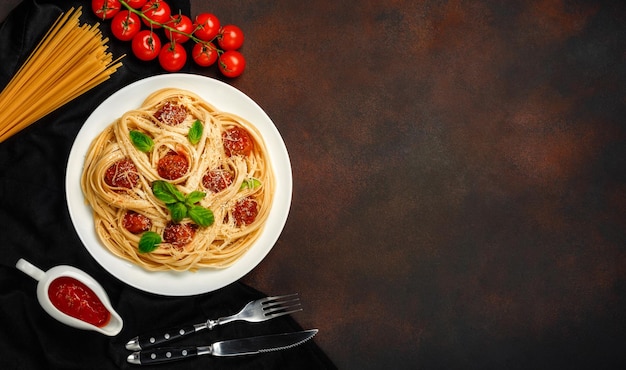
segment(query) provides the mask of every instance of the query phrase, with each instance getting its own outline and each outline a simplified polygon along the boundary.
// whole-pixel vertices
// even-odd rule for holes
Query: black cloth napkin
[[[83,246],[73,228],[66,205],[64,184],[67,159],[74,139],[89,114],[112,93],[136,80],[162,73],[157,62],[141,62],[133,57],[128,44],[111,40],[110,45],[115,57],[126,54],[123,67],[108,81],[37,122],[0,145],[0,221],[2,238],[0,245],[0,369],[110,369],[139,367],[125,363],[129,353],[124,346],[129,339],[140,333],[183,324],[192,324],[234,313],[248,301],[267,295],[238,282],[217,291],[190,297],[165,297],[140,291],[119,281],[96,263]],[[124,319],[124,328],[118,336],[108,337],[95,332],[78,330],[57,322],[40,307],[36,297],[36,281],[15,268],[15,264],[22,257],[43,270],[62,264],[72,265],[85,271],[98,280],[108,293],[113,305]],[[0,27],[0,87],[4,87],[60,13],[74,6],[83,6],[82,21],[93,24],[98,21],[92,13],[89,1],[41,1],[27,0],[16,7]],[[144,368],[173,369],[202,368],[215,369],[331,369],[336,368],[312,340],[293,349],[243,357],[223,358],[204,356],[195,359]],[[204,345],[220,340],[274,333],[302,330],[293,317],[288,316],[260,323],[233,323],[201,332],[178,343]],[[169,0],[174,13],[180,9],[184,14],[190,14],[190,2]],[[105,35],[110,36],[107,23],[102,23],[101,28]]]

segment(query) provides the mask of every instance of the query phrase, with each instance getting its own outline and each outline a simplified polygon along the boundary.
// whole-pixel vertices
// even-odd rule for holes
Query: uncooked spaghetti
[[[200,268],[223,268],[232,264],[244,254],[258,237],[268,216],[273,196],[274,178],[263,139],[254,125],[238,116],[220,111],[189,90],[163,89],[151,94],[138,109],[126,112],[94,139],[87,153],[81,181],[81,186],[87,202],[93,210],[96,233],[109,251],[148,270],[196,270]],[[194,210],[211,214],[211,222],[204,225],[193,217]],[[146,250],[145,239],[148,235],[158,238],[153,247]],[[182,207],[183,215],[178,214]]]
[[[108,38],[103,38],[97,24],[93,26],[78,24],[81,13],[81,7],[77,9],[71,8],[68,12],[60,15],[18,71],[0,94],[0,143],[4,141],[26,127],[106,80],[122,65],[119,59],[113,60],[112,54],[107,51]]]

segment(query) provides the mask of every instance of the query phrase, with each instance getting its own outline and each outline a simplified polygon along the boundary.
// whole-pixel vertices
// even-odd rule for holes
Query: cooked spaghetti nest
[[[111,253],[151,271],[165,270],[192,271],[202,268],[224,268],[231,265],[245,253],[259,236],[270,211],[274,188],[274,178],[264,141],[253,124],[233,114],[220,111],[197,95],[189,91],[171,88],[155,91],[147,98],[139,109],[127,111],[93,140],[87,153],[81,179],[81,185],[86,201],[92,207],[97,236]],[[205,227],[197,225],[190,218],[174,221],[166,203],[156,196],[152,186],[157,182],[171,184],[184,195],[200,192],[206,194],[196,205],[212,211],[214,218],[213,224]],[[146,232],[132,232],[126,227],[125,218],[131,212],[150,220],[149,232],[162,238],[151,252],[140,251],[140,241]],[[252,140],[252,148],[248,154],[235,154],[224,147],[224,133],[237,128],[244,129]],[[183,155],[189,166],[179,178],[164,179],[157,170],[163,157],[173,153]],[[203,179],[208,172],[215,169],[229,173],[230,180],[225,189],[216,192],[208,189]],[[154,116],[167,105],[184,107],[186,113],[182,122],[172,125],[159,120]],[[191,241],[184,243],[168,242],[164,236],[165,230],[173,225],[182,225],[193,231]],[[122,186],[118,183],[111,184],[106,181],[106,177],[127,167],[115,165],[130,160],[135,165],[136,173],[113,175],[130,177],[132,186]],[[252,200],[256,205],[256,217],[242,221],[236,211],[237,204],[243,200]],[[152,139],[154,145],[146,151],[141,151],[131,137],[131,130]],[[190,130],[199,123],[204,127],[195,144],[190,139]]]

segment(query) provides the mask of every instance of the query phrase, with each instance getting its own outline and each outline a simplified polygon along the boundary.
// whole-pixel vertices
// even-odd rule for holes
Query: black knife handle
[[[181,338],[185,336],[195,332],[197,330],[193,325],[183,326],[184,327],[173,328],[156,333],[145,335],[141,335],[134,339],[139,346],[140,347],[130,348],[131,349],[145,349],[162,345]]]
[[[143,365],[150,364],[155,364],[180,360],[197,356],[197,347],[189,346],[187,347],[183,347],[169,348],[165,347],[145,350],[131,354],[128,358],[128,362],[133,363],[138,363],[132,361],[131,358],[139,359],[139,364]]]

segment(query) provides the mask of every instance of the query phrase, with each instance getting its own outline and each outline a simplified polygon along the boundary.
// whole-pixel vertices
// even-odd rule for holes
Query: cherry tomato
[[[226,51],[229,50],[236,50],[240,48],[243,44],[244,40],[244,35],[242,30],[238,26],[234,25],[226,25],[221,28],[218,38],[218,43],[221,48]]]
[[[112,187],[116,187],[130,189],[136,186],[139,181],[138,171],[134,163],[129,158],[125,158],[117,161],[107,168],[105,172],[104,179],[106,184]]]
[[[147,1],[148,0],[126,0],[126,2],[131,8],[138,9],[144,6]]]
[[[211,41],[218,35],[220,28],[220,23],[218,18],[214,15],[210,13],[202,13],[196,16],[194,24],[194,36],[204,41]]]
[[[246,156],[250,154],[254,146],[253,140],[248,132],[244,129],[240,127],[237,126],[230,128],[222,133],[222,137],[224,148],[226,155],[231,156],[238,155],[242,155]]]
[[[246,63],[244,56],[239,52],[234,50],[230,50],[225,52],[219,57],[218,66],[220,71],[224,76],[232,78],[241,75],[245,69]]]
[[[185,224],[169,223],[165,228],[163,232],[163,238],[166,243],[170,243],[174,247],[178,249],[183,249],[184,246],[190,242],[191,242],[196,232],[197,226],[192,224]]]
[[[150,27],[152,25],[153,28],[161,28],[161,24],[167,23],[170,19],[171,13],[171,9],[169,5],[164,1],[160,0],[148,0],[144,6],[142,7],[142,11],[145,16],[151,20],[160,24],[153,23],[143,18],[142,19],[145,24]]]
[[[206,172],[202,179],[202,183],[204,187],[210,190],[214,193],[218,193],[225,189],[232,184],[233,180],[233,173],[230,171],[222,169],[214,169]]]
[[[175,180],[180,178],[188,172],[189,166],[188,160],[185,156],[175,152],[172,152],[167,154],[160,159],[157,164],[157,171],[160,176],[165,179],[170,180]]]
[[[237,226],[243,226],[251,224],[256,218],[258,214],[258,205],[257,201],[250,197],[246,197],[236,202],[235,206],[232,212],[235,222]]]
[[[117,0],[92,0],[92,10],[97,17],[103,20],[110,19],[114,17],[121,9],[121,3]]]
[[[173,42],[175,43],[168,43],[164,45],[159,54],[159,62],[162,68],[169,72],[175,72],[180,70],[186,63],[187,55],[185,48],[181,44]]]
[[[159,109],[154,113],[154,117],[165,124],[172,126],[176,126],[184,121],[187,115],[187,110],[184,105],[173,104],[168,101]]]
[[[158,56],[161,49],[161,42],[159,38],[156,34],[149,30],[144,30],[137,33],[133,38],[131,47],[134,55],[141,60],[145,61],[149,61],[154,59]]]
[[[196,64],[200,66],[207,67],[215,63],[218,57],[217,48],[211,43],[206,44],[200,43],[196,43],[192,50],[192,57]]]
[[[190,38],[185,34],[191,34],[193,31],[193,24],[190,18],[185,15],[179,14],[172,17],[172,18],[166,25],[182,33],[173,32],[169,30],[166,30],[166,36],[170,41],[174,41],[178,43],[182,43],[186,42]]]
[[[129,41],[140,31],[141,27],[141,23],[139,17],[134,13],[132,13],[126,10],[123,10],[116,14],[113,19],[111,23],[111,30],[114,36],[118,39],[122,41]]]
[[[129,211],[125,213],[122,224],[128,231],[134,234],[139,234],[146,231],[150,230],[152,223],[151,219],[144,215],[133,211]]]

